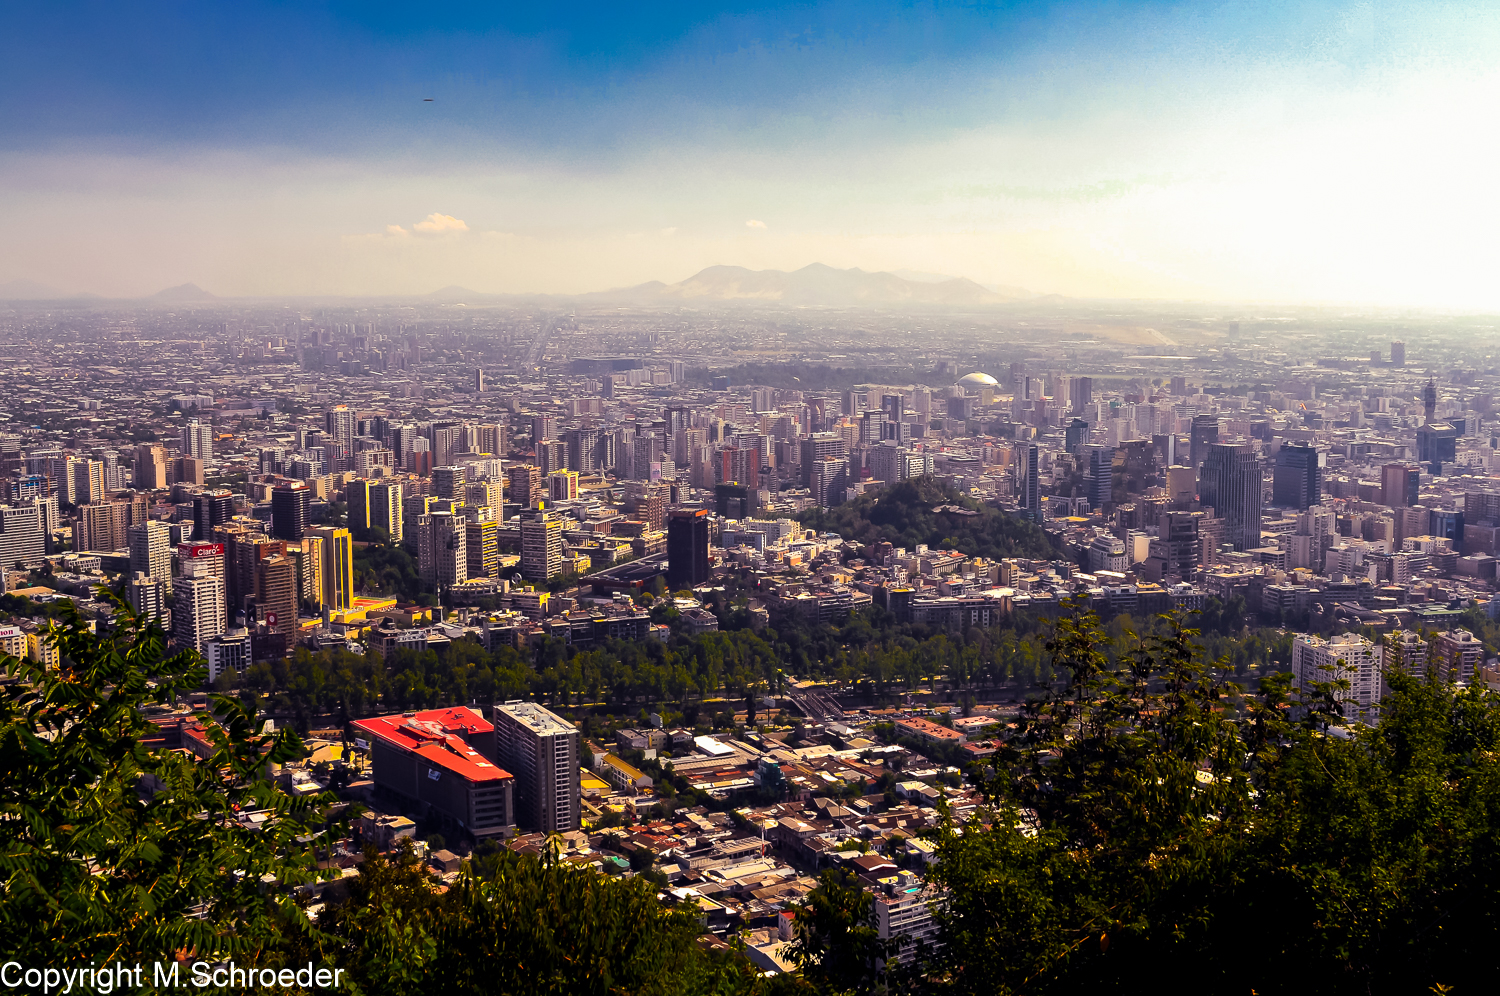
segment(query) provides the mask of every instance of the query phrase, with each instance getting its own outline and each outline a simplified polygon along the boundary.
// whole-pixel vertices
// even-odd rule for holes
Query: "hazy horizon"
[[[103,4],[9,9],[0,20],[13,45],[0,74],[12,98],[0,141],[0,280],[110,297],[142,297],[188,282],[221,296],[420,296],[453,284],[481,293],[578,294],[686,278],[713,264],[792,271],[815,262],[870,271],[921,271],[1077,298],[1496,309],[1500,195],[1486,177],[1500,142],[1486,125],[1500,92],[1500,12],[1480,4],[1017,4],[1010,7],[822,4],[718,12],[681,4],[641,14],[615,7],[412,10],[339,4],[310,8],[252,2],[232,8],[157,7],[147,18]]]

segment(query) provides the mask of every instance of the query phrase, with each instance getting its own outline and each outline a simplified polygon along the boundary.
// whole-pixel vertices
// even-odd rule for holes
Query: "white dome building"
[[[987,392],[992,393],[998,390],[1000,384],[993,376],[977,371],[970,373],[959,379],[957,386],[967,395],[982,395]]]

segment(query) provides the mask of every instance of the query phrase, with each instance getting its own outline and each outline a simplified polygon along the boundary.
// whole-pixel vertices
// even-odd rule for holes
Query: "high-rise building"
[[[286,642],[280,647],[283,652],[294,646],[299,627],[297,598],[299,585],[296,560],[284,553],[274,553],[255,562],[255,586],[254,597],[257,619],[268,632],[280,635]]]
[[[490,508],[494,510],[494,519],[499,519],[503,505],[503,485],[499,479],[466,483],[464,490],[464,503],[466,508]]]
[[[485,380],[482,368],[475,368],[473,375],[474,379],[473,383],[474,389],[476,393],[483,393],[485,390]]]
[[[148,520],[128,527],[129,560],[131,572],[145,574],[159,581],[170,583],[172,573],[172,551],[170,541],[170,529],[166,523],[158,520]]]
[[[566,445],[558,440],[544,440],[536,444],[535,451],[538,466],[542,474],[546,475],[561,469],[566,469]]]
[[[499,764],[515,776],[516,823],[527,829],[546,833],[565,832],[576,829],[580,821],[580,762],[581,734],[576,727],[538,704],[511,700],[495,706],[493,711]]]
[[[93,504],[102,501],[106,492],[105,469],[103,461],[80,459],[73,462],[72,467],[74,478],[74,503],[80,505]]]
[[[1334,695],[1345,721],[1371,722],[1378,718],[1380,697],[1384,688],[1383,667],[1383,647],[1353,632],[1325,638],[1300,633],[1294,637],[1292,649],[1292,671],[1295,689],[1306,704],[1316,696],[1312,685],[1344,680],[1349,684],[1347,688],[1334,690]]]
[[[842,436],[833,432],[818,432],[801,441],[801,456],[800,467],[802,474],[802,483],[806,486],[811,486],[811,478],[813,466],[817,461],[830,458],[842,460],[846,455],[845,442]]]
[[[347,526],[356,537],[363,539],[370,528],[370,480],[363,478],[359,478],[345,484],[344,499]]]
[[[493,509],[487,505],[468,510],[482,516],[468,518],[465,523],[466,535],[467,576],[470,580],[478,578],[496,578],[499,574],[500,557],[498,539],[498,523]]]
[[[1279,449],[1273,474],[1273,504],[1304,510],[1322,501],[1322,466],[1325,456],[1313,446],[1302,444],[1294,445],[1286,444]]]
[[[1018,505],[1034,520],[1040,520],[1042,516],[1042,504],[1040,490],[1039,447],[1033,442],[1020,442],[1017,448],[1017,463],[1016,468]]]
[[[215,528],[228,522],[233,518],[234,512],[233,494],[227,490],[217,489],[203,492],[193,496],[194,525],[193,538],[199,540],[207,540],[211,538]]]
[[[1084,494],[1094,511],[1101,510],[1113,501],[1114,447],[1089,443],[1081,448],[1084,476]]]
[[[399,544],[404,537],[403,518],[403,485],[398,482],[384,482],[370,485],[370,528],[384,530],[390,543]]]
[[[711,576],[709,554],[709,516],[706,509],[679,509],[671,512],[667,521],[668,559],[667,585],[673,590],[689,589],[708,582]]]
[[[206,465],[213,462],[214,431],[211,423],[205,423],[198,419],[189,419],[181,431],[181,449],[184,454],[203,460]]]
[[[1390,349],[1391,358],[1390,361],[1392,366],[1399,367],[1404,367],[1405,363],[1405,342],[1400,340],[1391,342]]]
[[[586,428],[578,428],[565,432],[565,441],[567,448],[567,464],[570,469],[579,473],[595,473],[603,468],[600,452],[601,433],[598,429]]]
[[[426,588],[442,589],[463,583],[468,579],[467,570],[466,531],[463,519],[449,512],[438,511],[417,517],[416,526],[420,580]],[[559,523],[559,545],[561,540]]]
[[[1382,504],[1396,508],[1412,506],[1418,504],[1420,485],[1420,467],[1399,463],[1385,464],[1382,469]]]
[[[134,486],[141,490],[156,490],[168,487],[168,462],[165,448],[158,444],[139,444],[135,449],[132,474]]]
[[[510,490],[510,501],[524,509],[533,507],[542,498],[541,471],[539,467],[533,464],[513,465],[509,470]]]
[[[1089,435],[1089,424],[1081,418],[1073,418],[1065,428],[1064,435],[1064,450],[1069,453],[1076,453],[1083,444],[1087,443]]]
[[[844,503],[848,486],[848,461],[841,457],[827,457],[814,461],[809,469],[809,487],[813,501],[821,507],[833,507]]]
[[[126,600],[139,615],[148,620],[154,620],[165,628],[170,628],[170,612],[167,583],[146,573],[135,572],[127,583],[125,591]]]
[[[126,547],[128,543],[127,530],[129,523],[130,506],[124,502],[112,502],[81,505],[74,521],[74,543],[77,550],[112,551]]]
[[[223,632],[225,611],[223,586],[217,579],[210,577],[186,577],[177,579],[175,585],[172,618],[174,644],[182,648],[190,648],[202,652],[206,643]]]
[[[1237,551],[1260,547],[1262,492],[1260,461],[1252,445],[1213,443],[1209,448],[1200,476],[1199,496],[1202,504],[1213,507],[1217,515],[1225,521],[1226,539]]]
[[[345,405],[337,405],[325,410],[324,417],[325,434],[333,447],[330,462],[334,470],[345,470],[353,452],[353,441],[357,431],[357,413]]]
[[[504,457],[508,451],[507,426],[503,424],[482,424],[476,427],[478,442],[478,452],[487,453],[497,457]]]
[[[353,555],[353,539],[349,529],[334,527],[317,527],[306,530],[306,535],[322,540],[321,559],[322,597],[321,604],[336,611],[351,607],[354,598]]]
[[[41,507],[38,503],[0,507],[0,570],[9,570],[19,563],[28,566],[40,563],[45,557],[47,543]],[[85,506],[107,508],[111,506]]]
[[[1195,470],[1201,467],[1209,452],[1209,447],[1217,443],[1219,434],[1219,423],[1217,415],[1204,413],[1197,415],[1193,418],[1190,437],[1190,461]]]
[[[306,484],[299,480],[273,487],[271,501],[271,535],[282,540],[299,540],[310,524],[311,493]]]
[[[549,496],[552,501],[577,500],[578,496],[578,472],[571,470],[558,470],[549,474],[547,479]]]
[[[1485,652],[1483,641],[1477,638],[1469,630],[1456,629],[1432,634],[1432,659],[1437,680],[1448,682],[1472,682],[1479,667],[1484,662]]]
[[[462,502],[464,498],[464,486],[467,480],[465,467],[458,465],[435,466],[432,471],[432,497]]]
[[[521,552],[521,571],[524,578],[533,581],[546,581],[561,575],[563,556],[563,524],[553,512],[543,507],[520,512]]]

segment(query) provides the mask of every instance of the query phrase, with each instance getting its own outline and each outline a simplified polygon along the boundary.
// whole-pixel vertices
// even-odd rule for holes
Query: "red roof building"
[[[425,813],[444,816],[475,838],[508,836],[514,832],[513,776],[496,764],[495,727],[475,711],[459,707],[352,721],[355,737],[369,741],[375,785],[414,804]]]

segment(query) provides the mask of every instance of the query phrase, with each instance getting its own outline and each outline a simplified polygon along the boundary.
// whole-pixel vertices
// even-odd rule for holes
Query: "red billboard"
[[[224,556],[224,543],[193,543],[181,545],[180,550],[185,551],[188,557],[194,559],[212,556]]]

